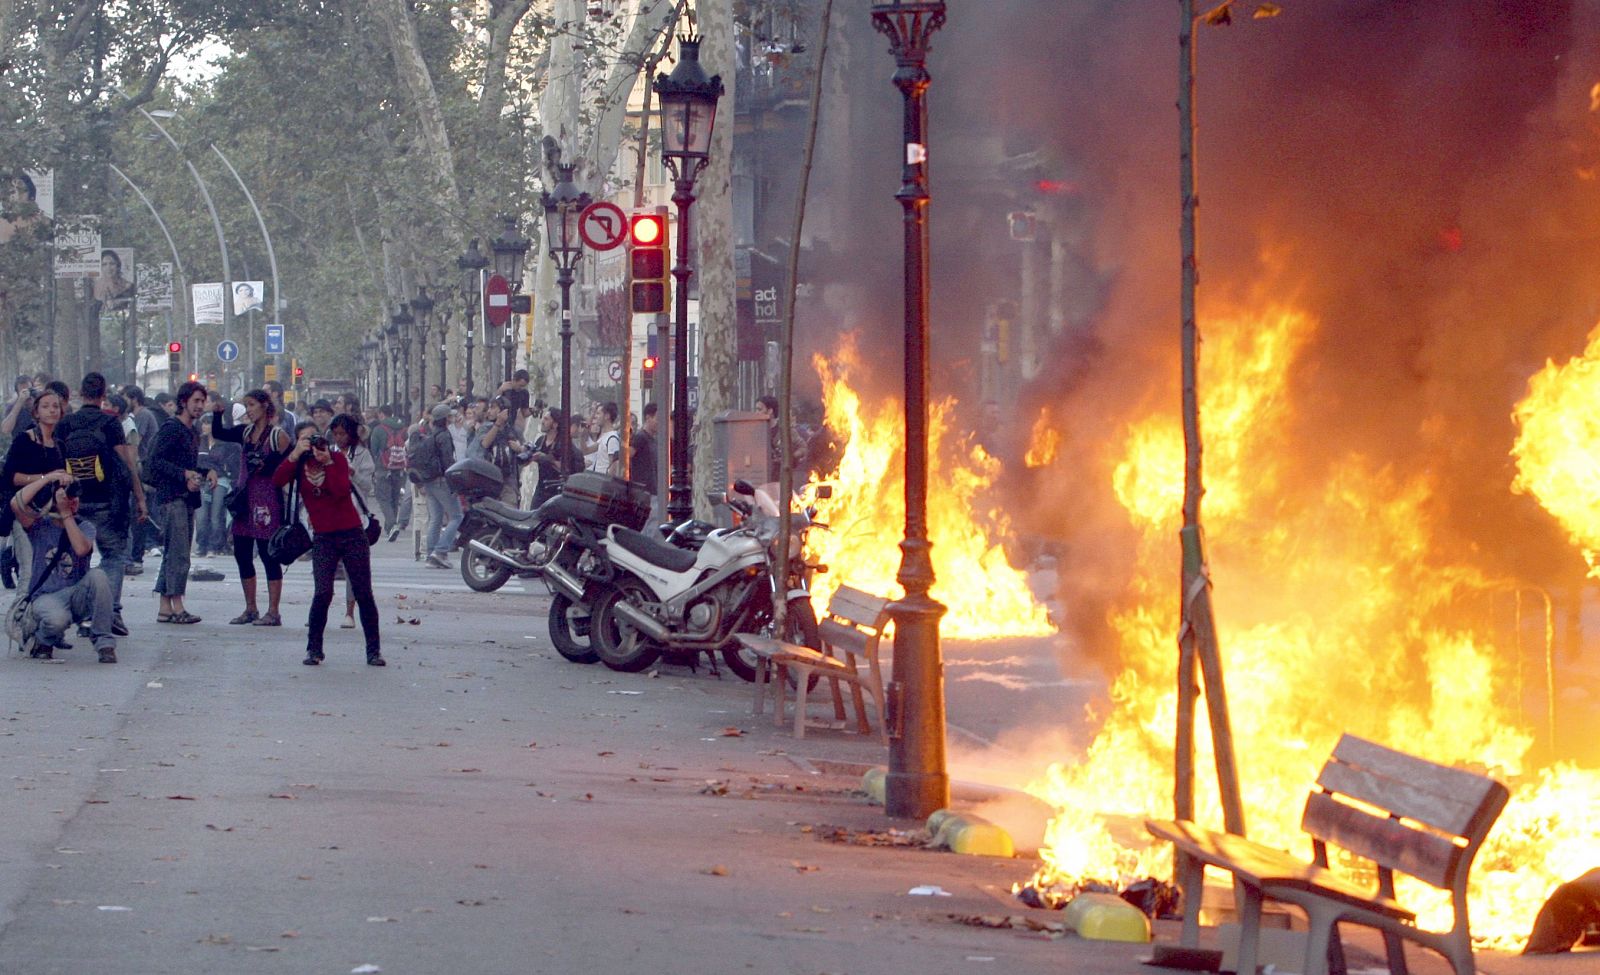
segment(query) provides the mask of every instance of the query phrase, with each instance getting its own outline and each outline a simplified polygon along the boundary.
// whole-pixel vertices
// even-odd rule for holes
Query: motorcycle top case
[[[562,487],[562,495],[581,506],[589,512],[586,516],[591,520],[607,523],[619,523],[635,530],[641,530],[649,520],[651,505],[651,496],[645,488],[621,478],[592,472],[579,472],[568,476]]]
[[[503,474],[493,463],[481,458],[469,458],[454,463],[444,474],[451,491],[477,499],[487,497],[498,497],[503,483]]]

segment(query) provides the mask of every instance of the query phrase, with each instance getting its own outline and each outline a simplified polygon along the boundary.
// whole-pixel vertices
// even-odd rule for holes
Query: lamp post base
[[[894,680],[890,688],[887,720],[890,738],[890,757],[885,794],[885,810],[889,817],[924,819],[934,811],[949,806],[949,782],[945,760],[943,680],[939,625],[946,608],[923,592],[911,591],[902,599],[890,604],[887,609],[895,624],[893,652]]]

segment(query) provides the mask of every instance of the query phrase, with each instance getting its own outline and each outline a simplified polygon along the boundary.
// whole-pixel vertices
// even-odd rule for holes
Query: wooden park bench
[[[859,732],[868,735],[873,730],[864,710],[863,688],[870,695],[877,710],[880,737],[887,744],[885,697],[879,654],[879,643],[890,620],[886,607],[890,601],[843,585],[833,595],[819,626],[823,651],[758,635],[738,634],[738,641],[757,658],[753,713],[761,714],[769,688],[774,699],[774,724],[781,725],[790,675],[795,683],[794,737],[805,737],[807,693],[814,675],[830,680],[836,716],[842,722],[844,715],[839,683],[849,684]]]
[[[1255,973],[1263,900],[1299,905],[1309,917],[1309,931],[1303,975],[1327,975],[1330,963],[1341,972],[1345,964],[1335,925],[1346,922],[1381,930],[1391,973],[1407,973],[1402,939],[1412,940],[1442,955],[1459,975],[1473,975],[1474,965],[1468,922],[1467,883],[1472,860],[1509,798],[1507,787],[1487,777],[1425,761],[1347,734],[1339,742],[1306,802],[1301,825],[1313,841],[1312,863],[1235,835],[1208,831],[1189,821],[1148,821],[1149,832],[1176,845],[1187,932],[1196,930],[1204,866],[1230,871],[1236,880],[1240,929],[1237,971]],[[1396,900],[1395,872],[1414,877],[1452,894],[1454,925],[1438,932],[1418,928],[1414,912]],[[1375,891],[1329,870],[1329,845],[1370,861],[1377,871]]]

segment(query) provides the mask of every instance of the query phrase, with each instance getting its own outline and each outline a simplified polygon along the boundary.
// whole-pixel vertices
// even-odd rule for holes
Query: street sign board
[[[219,360],[225,363],[235,361],[239,355],[239,347],[233,340],[222,340],[217,347],[217,356]]]
[[[264,326],[265,344],[265,353],[271,355],[280,355],[285,353],[285,330],[283,324],[268,324]]]
[[[510,285],[506,278],[497,274],[489,275],[485,289],[485,305],[484,314],[486,323],[496,326],[504,326],[509,320],[511,313],[510,299],[511,295]]]
[[[607,201],[596,201],[580,213],[578,225],[579,235],[585,244],[597,251],[610,250],[622,244],[626,236],[628,223],[621,208]]]
[[[608,365],[608,372],[609,378],[613,381],[620,381],[623,376],[623,366],[621,362],[617,360],[612,360]]]
[[[277,366],[273,363],[268,362],[263,365],[263,379],[267,381],[272,381],[277,379]]]

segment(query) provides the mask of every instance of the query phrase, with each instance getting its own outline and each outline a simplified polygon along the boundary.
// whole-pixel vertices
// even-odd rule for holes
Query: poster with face
[[[98,273],[95,278],[92,292],[95,300],[100,302],[103,309],[120,310],[128,307],[136,293],[134,255],[133,248],[102,248],[100,256]]]
[[[36,181],[26,172],[0,177],[0,244],[7,243],[19,235],[28,236],[42,224]]]
[[[97,278],[101,270],[102,249],[98,215],[77,215],[65,217],[58,223],[54,242],[56,251],[55,274],[56,278]]]
[[[174,308],[175,293],[173,276],[173,264],[169,262],[142,264],[137,265],[135,278],[138,305],[141,310],[170,310]]]
[[[251,311],[262,311],[262,296],[264,292],[264,282],[258,281],[235,281],[233,287],[233,312],[236,316]]]

